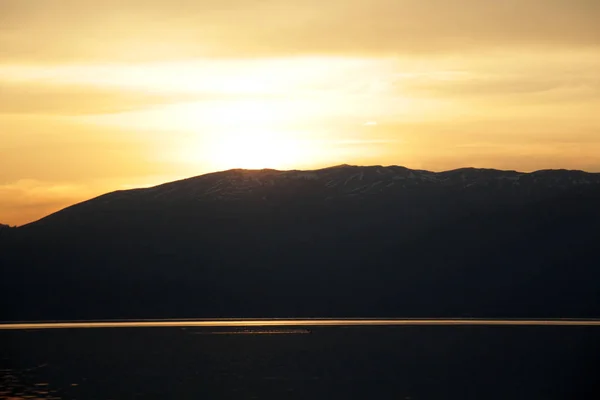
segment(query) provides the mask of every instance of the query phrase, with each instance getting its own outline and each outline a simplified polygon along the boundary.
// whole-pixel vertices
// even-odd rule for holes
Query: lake
[[[180,326],[73,329],[32,329],[0,330],[0,399],[252,399],[585,399],[600,398],[600,326],[504,325],[341,325],[333,326],[296,325],[292,324],[269,326]]]

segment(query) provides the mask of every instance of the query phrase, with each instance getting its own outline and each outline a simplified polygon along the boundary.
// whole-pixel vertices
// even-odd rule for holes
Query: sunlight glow
[[[272,131],[251,131],[242,133],[224,134],[215,139],[209,144],[206,162],[217,170],[236,168],[258,169],[267,168],[282,169],[289,168],[310,158],[310,150],[305,142],[292,138],[287,135],[280,135]]]

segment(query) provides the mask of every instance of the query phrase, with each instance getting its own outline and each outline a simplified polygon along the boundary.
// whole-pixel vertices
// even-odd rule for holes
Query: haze
[[[24,224],[71,204],[111,190],[151,185],[226,168],[313,168],[343,163],[397,165],[438,171],[466,166],[523,170],[562,168],[600,171],[600,3],[596,0],[513,0],[495,1],[389,0],[271,1],[229,0],[182,1],[0,0],[0,223]]]

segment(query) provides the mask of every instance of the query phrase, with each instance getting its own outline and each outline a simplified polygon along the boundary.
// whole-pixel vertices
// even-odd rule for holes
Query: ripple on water
[[[51,390],[49,382],[35,382],[36,378],[32,376],[32,372],[36,371],[46,366],[44,365],[20,370],[14,369],[4,369],[0,370],[0,400],[62,400],[56,390]]]

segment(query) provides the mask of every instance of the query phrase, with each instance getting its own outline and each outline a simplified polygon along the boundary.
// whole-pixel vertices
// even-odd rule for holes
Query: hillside
[[[313,171],[233,170],[209,174],[145,189],[114,192],[68,208],[36,222],[13,230],[0,243],[4,254],[0,289],[4,296],[1,320],[39,319],[110,318],[397,316],[578,317],[600,316],[597,282],[600,277],[600,255],[596,249],[600,234],[600,175],[579,171],[549,170],[526,173],[469,168],[437,173],[398,167],[361,167],[345,165]]]

